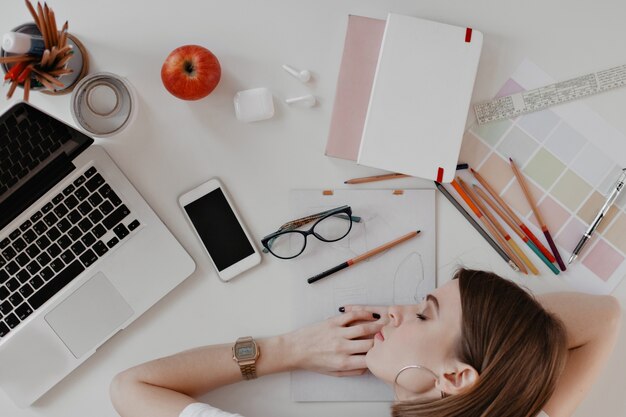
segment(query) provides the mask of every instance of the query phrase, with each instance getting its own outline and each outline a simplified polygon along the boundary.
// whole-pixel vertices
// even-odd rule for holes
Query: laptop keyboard
[[[125,239],[141,224],[133,217],[129,209],[94,167],[90,167],[62,191],[45,204],[34,214],[0,242],[0,338],[4,337],[14,328],[87,268]]]
[[[36,112],[27,112],[19,109],[13,114],[9,114],[0,124],[0,194],[5,192],[36,167],[71,138],[71,134],[67,127],[59,121]]]

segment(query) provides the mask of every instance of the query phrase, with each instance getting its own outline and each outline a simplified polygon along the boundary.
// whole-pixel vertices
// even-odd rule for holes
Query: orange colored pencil
[[[542,216],[535,203],[531,194],[527,187],[524,176],[519,170],[512,158],[509,158],[509,162],[526,198],[529,203],[534,214],[538,221],[551,249],[554,256],[561,270],[565,272],[566,267],[548,229]]]
[[[357,178],[348,180],[343,183],[347,184],[359,184],[392,179],[409,177],[409,175],[397,173],[390,174],[385,174],[367,177]]]
[[[470,170],[474,176],[479,182],[500,205],[513,220],[517,223],[520,228],[550,262],[556,262],[555,258],[552,254],[538,239],[522,221],[491,186],[480,174],[479,172],[471,168]]]

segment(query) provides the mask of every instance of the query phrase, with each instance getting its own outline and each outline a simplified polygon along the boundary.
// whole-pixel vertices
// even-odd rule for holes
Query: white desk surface
[[[221,177],[256,240],[289,218],[287,199],[289,189],[343,187],[344,179],[381,173],[346,161],[324,157],[324,153],[348,14],[385,18],[390,11],[476,28],[484,33],[484,46],[472,103],[491,98],[522,60],[527,57],[559,80],[626,63],[622,40],[626,38],[626,3],[618,0],[498,1],[472,0],[458,1],[298,0],[161,1],[111,0],[93,3],[76,0],[52,0],[57,22],[70,21],[70,29],[85,45],[91,56],[91,71],[110,71],[127,77],[138,91],[140,111],[135,123],[117,137],[99,140],[198,264],[196,272],[138,320],[103,346],[96,354],[29,409],[19,409],[0,391],[0,416],[116,416],[108,396],[109,381],[118,372],[137,363],[200,345],[231,342],[241,335],[265,336],[293,329],[292,313],[298,304],[292,297],[291,282],[296,279],[282,261],[266,256],[258,268],[228,284],[221,284],[177,205],[178,195],[212,177]],[[388,403],[295,403],[290,400],[290,377],[284,373],[216,390],[203,398],[214,405],[248,416],[388,415]],[[216,90],[208,98],[195,102],[180,101],[166,92],[159,77],[163,59],[176,47],[193,42],[211,49],[221,61],[223,76]],[[439,283],[446,282],[457,257],[469,251],[476,254],[474,267],[491,268],[508,277],[515,276],[442,195],[437,196],[438,259]],[[626,405],[622,383],[626,368],[626,332],[622,332],[613,358],[574,416],[625,415]],[[262,86],[270,88],[275,96],[276,116],[270,120],[248,125],[235,120],[232,98],[237,91]],[[626,104],[626,89],[619,89],[584,100],[619,130],[626,132],[623,109]],[[0,31],[5,32],[31,18],[22,1],[5,2],[0,18]],[[33,92],[30,101],[70,123],[69,96],[52,97]],[[563,288],[552,274],[545,273],[539,278],[513,278],[537,291],[553,291]],[[281,99],[312,93],[319,97],[319,106],[309,109],[287,107]],[[305,86],[279,68],[284,63],[313,71],[314,81]],[[366,185],[372,188],[432,187],[430,183],[414,179]],[[626,306],[626,281],[613,292]],[[1,98],[0,111],[12,104]]]

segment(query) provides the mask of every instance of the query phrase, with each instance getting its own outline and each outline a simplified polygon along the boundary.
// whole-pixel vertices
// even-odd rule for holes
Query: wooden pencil
[[[358,178],[348,180],[343,183],[348,184],[357,184],[373,182],[377,181],[381,181],[399,178],[404,178],[409,177],[409,175],[397,173],[393,173],[389,174],[385,174],[373,176]]]
[[[45,49],[49,49],[51,47],[50,42],[50,40],[48,36],[48,32],[43,9],[41,5],[38,1],[37,6],[38,19],[41,26],[39,28],[44,41],[45,47]]]
[[[66,21],[63,26],[61,30],[60,38],[59,43],[59,48],[60,46],[62,48],[66,46],[67,39],[68,21]]]
[[[479,172],[471,168],[470,170],[474,176],[479,182],[500,205],[513,220],[517,223],[520,228],[526,235],[550,262],[556,262],[556,260],[552,254],[539,240],[522,221],[491,186],[480,174]]]
[[[549,261],[537,246],[528,238],[517,224],[504,212],[502,208],[485,193],[481,188],[474,184],[474,189],[477,193],[509,226],[528,246],[550,269],[554,273],[557,275],[561,272],[553,263]]]
[[[547,227],[543,218],[534,201],[532,196],[529,191],[523,175],[519,170],[512,158],[509,158],[510,164],[517,180],[520,185],[525,196],[546,238],[554,256],[561,270],[565,272],[566,267]]]
[[[498,241],[501,249],[506,252],[511,261],[517,268],[518,271],[521,268],[514,261],[510,254],[510,251],[506,249],[506,244],[502,240],[493,226],[485,219],[480,211],[456,180],[452,180],[451,184],[477,217],[482,223],[489,232],[494,239]]]
[[[53,40],[53,45],[58,46],[59,44],[59,39],[58,30],[55,17],[54,11],[51,9],[49,9],[49,18],[51,29],[52,36]]]
[[[528,274],[528,271],[519,257],[513,250],[506,238],[506,233],[503,229],[499,229],[494,220],[485,210],[484,207],[464,181],[460,178],[455,179],[465,192],[469,198],[475,205],[478,210],[477,216],[486,224],[490,224],[492,227],[491,233],[495,233],[494,237],[496,238],[502,247],[513,261],[519,268],[521,273]]]
[[[33,7],[29,0],[25,0],[26,6],[28,9],[32,17],[34,22],[37,26],[40,31],[41,31],[41,25],[38,18],[37,13]]]

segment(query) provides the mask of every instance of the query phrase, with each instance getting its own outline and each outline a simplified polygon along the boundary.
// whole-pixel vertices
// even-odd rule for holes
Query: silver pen
[[[615,184],[611,193],[587,230],[575,248],[568,262],[569,265],[575,260],[585,245],[606,215],[608,211],[619,195],[624,187],[626,180],[626,168],[623,170]]]

